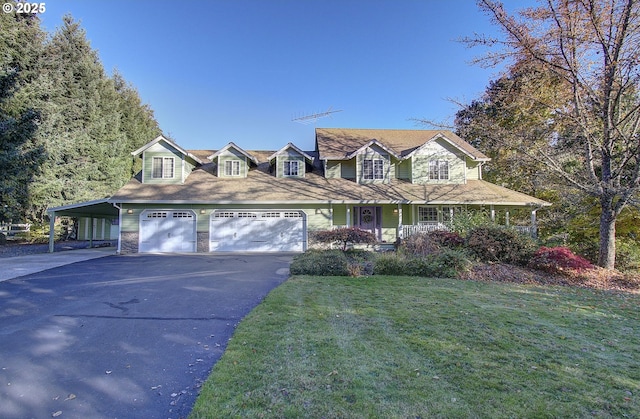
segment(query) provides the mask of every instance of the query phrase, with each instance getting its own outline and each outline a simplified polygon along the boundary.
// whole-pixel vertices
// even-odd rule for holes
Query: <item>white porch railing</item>
[[[417,233],[434,231],[441,230],[448,231],[449,229],[445,224],[441,223],[423,223],[425,224],[411,225],[401,225],[401,234],[402,232],[401,238],[406,238]]]
[[[436,231],[439,230],[448,231],[450,230],[448,226],[442,223],[423,223],[425,224],[413,225],[403,225],[399,226],[399,231],[401,234],[400,238],[406,238],[417,233]],[[536,230],[535,227],[529,226],[510,226],[520,233],[535,237]]]
[[[535,228],[531,226],[513,226],[511,227],[522,234],[525,234],[535,237],[534,233],[536,232]]]

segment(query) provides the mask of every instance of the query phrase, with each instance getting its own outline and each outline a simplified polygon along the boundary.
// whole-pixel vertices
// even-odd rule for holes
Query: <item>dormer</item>
[[[225,147],[208,157],[211,160],[216,164],[217,176],[221,178],[246,178],[252,164],[258,166],[258,160],[250,154],[232,142],[230,142]]]
[[[395,162],[400,159],[394,152],[376,139],[373,139],[352,153],[347,156],[347,159],[355,158],[356,178],[356,183],[389,183],[394,176],[395,172]]]
[[[131,153],[135,157],[140,155],[143,161],[142,168],[142,183],[157,184],[178,184],[183,183],[192,170],[203,163],[200,159],[182,148],[175,143],[162,136],[159,136],[139,149]]]
[[[463,140],[439,133],[422,145],[412,150],[403,156],[402,172],[407,175],[410,181],[415,184],[464,184],[468,179],[481,179],[481,163],[491,160]]]
[[[274,169],[275,176],[279,178],[285,178],[289,177],[296,178],[302,178],[305,176],[307,165],[312,166],[315,158],[301,150],[292,143],[288,143],[288,144],[273,154],[269,158],[269,163]]]

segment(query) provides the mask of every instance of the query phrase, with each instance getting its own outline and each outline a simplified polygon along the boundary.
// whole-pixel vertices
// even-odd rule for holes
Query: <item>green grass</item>
[[[293,277],[276,289],[238,327],[222,359],[216,364],[194,407],[191,418],[243,417],[384,418],[448,417],[516,418],[588,417],[640,417],[640,295],[619,294],[564,287],[547,287],[468,281],[379,276],[367,278],[317,277]]]

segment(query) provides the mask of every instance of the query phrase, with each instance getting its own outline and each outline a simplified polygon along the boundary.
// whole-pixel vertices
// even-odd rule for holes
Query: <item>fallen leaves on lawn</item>
[[[460,279],[469,280],[492,281],[527,284],[572,286],[585,288],[621,291],[635,293],[640,293],[640,276],[622,273],[617,271],[599,268],[575,272],[568,270],[561,274],[553,274],[502,263],[476,263],[467,271],[460,274]]]

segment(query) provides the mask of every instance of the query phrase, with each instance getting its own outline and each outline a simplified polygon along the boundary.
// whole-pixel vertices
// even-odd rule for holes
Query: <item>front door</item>
[[[382,211],[379,211],[379,207],[368,206],[366,207],[359,207],[357,214],[358,218],[356,226],[363,230],[369,231],[375,234],[378,239],[380,239],[380,224],[379,213]]]

